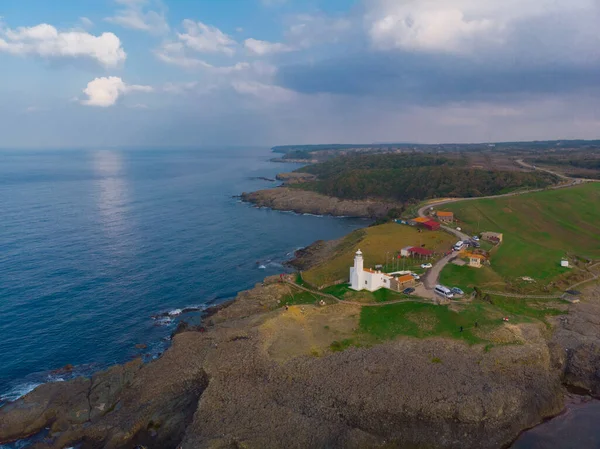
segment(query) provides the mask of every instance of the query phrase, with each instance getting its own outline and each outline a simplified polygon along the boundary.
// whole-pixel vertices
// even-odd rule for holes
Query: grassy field
[[[440,283],[447,286],[460,288],[466,293],[470,293],[477,287],[489,290],[499,290],[504,284],[503,279],[489,267],[477,268],[473,268],[466,266],[459,266],[452,264],[448,264],[442,271],[440,275]]]
[[[392,339],[398,336],[409,336],[420,338],[438,336],[463,340],[471,344],[480,343],[516,343],[509,337],[498,338],[498,329],[504,326],[503,317],[509,318],[509,323],[538,322],[546,323],[546,317],[565,313],[563,304],[559,301],[530,301],[493,297],[492,304],[481,301],[465,304],[449,306],[439,306],[430,304],[409,302],[379,307],[363,307],[360,316],[360,330],[378,341]]]
[[[332,295],[340,299],[349,301],[366,303],[387,302],[406,299],[411,299],[411,297],[407,295],[387,289],[383,289],[373,292],[365,291],[357,292],[349,288],[348,284],[342,284],[334,286],[328,287],[322,290],[324,292]]]
[[[350,265],[352,266],[355,252],[359,249],[363,251],[365,262],[365,268],[373,267],[377,264],[386,264],[386,260],[391,261],[394,255],[404,247],[425,245],[424,247],[441,253],[447,251],[455,242],[455,238],[443,232],[431,232],[425,231],[421,233],[413,227],[391,223],[373,227],[353,232],[344,238],[336,250],[335,256],[325,263],[303,273],[304,280],[314,286],[321,286],[342,279],[348,279]],[[421,260],[409,260],[398,265],[398,270],[410,270],[420,266]]]
[[[492,257],[492,270],[505,280],[512,282],[523,276],[528,276],[545,283],[558,278],[570,270],[559,267],[561,258],[567,256],[575,256],[590,259],[600,259],[600,183],[590,183],[575,187],[541,192],[500,199],[485,199],[445,205],[443,209],[453,211],[464,229],[471,234],[487,231],[503,232],[505,240]],[[442,273],[446,279],[452,274],[458,274],[459,282],[470,281],[468,276],[480,276],[481,274],[464,275],[450,271]]]

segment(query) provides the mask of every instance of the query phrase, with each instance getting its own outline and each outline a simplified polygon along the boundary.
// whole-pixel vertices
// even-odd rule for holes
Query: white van
[[[434,292],[439,295],[449,299],[454,297],[454,295],[450,289],[444,286],[440,285],[436,285]]]
[[[458,241],[454,246],[454,250],[456,251],[460,251],[464,246],[464,242],[462,241]]]

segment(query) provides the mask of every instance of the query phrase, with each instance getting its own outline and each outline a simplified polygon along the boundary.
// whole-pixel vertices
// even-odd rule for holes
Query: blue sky
[[[526,0],[194,0],[20,0],[0,5],[0,147],[49,147],[262,145],[297,143],[414,141],[419,142],[459,142],[600,137],[600,2],[596,0]]]

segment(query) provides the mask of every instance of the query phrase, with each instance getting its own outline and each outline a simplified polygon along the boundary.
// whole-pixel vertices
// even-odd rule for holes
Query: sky
[[[269,145],[328,143],[417,142],[421,143],[600,138],[600,0],[305,0],[22,0],[0,2],[0,148],[58,148],[63,147]]]

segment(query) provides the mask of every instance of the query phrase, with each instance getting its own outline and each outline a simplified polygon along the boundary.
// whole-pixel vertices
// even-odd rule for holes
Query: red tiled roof
[[[413,253],[421,255],[430,256],[434,254],[434,252],[430,250],[424,248],[418,247],[414,247],[409,250],[412,254]]]

